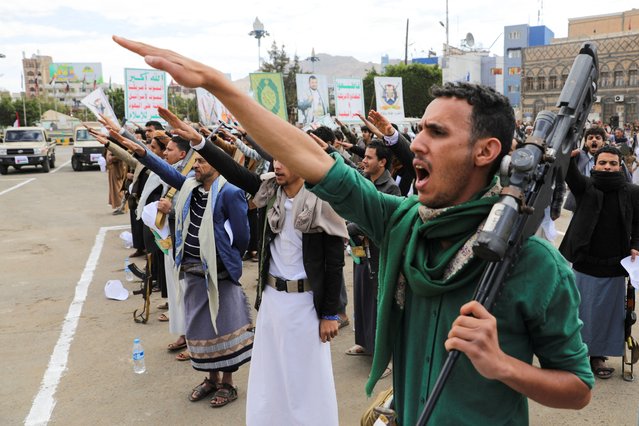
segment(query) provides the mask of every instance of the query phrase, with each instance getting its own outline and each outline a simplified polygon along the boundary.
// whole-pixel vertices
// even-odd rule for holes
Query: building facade
[[[50,56],[34,55],[29,58],[24,57],[22,60],[23,66],[23,75],[25,87],[25,93],[28,98],[34,98],[42,95],[46,95],[46,89],[49,83],[49,67],[52,62],[52,58]]]
[[[548,109],[553,110],[575,58],[584,41],[593,41],[597,46],[599,61],[599,77],[597,99],[591,111],[590,120],[602,120],[613,128],[628,123],[639,123],[639,112],[637,106],[639,99],[639,31],[628,31],[605,34],[603,28],[619,28],[610,23],[610,15],[600,15],[602,23],[597,23],[597,17],[570,19],[570,24],[575,26],[572,32],[576,34],[589,33],[588,37],[583,35],[554,40],[551,45],[527,48],[523,50],[522,110],[524,119],[532,121],[541,110]],[[628,26],[628,20],[624,18],[623,24]],[[582,22],[587,21],[589,28]]]
[[[503,78],[503,93],[509,100],[516,112],[520,112],[521,108],[522,74],[522,55],[523,49],[532,46],[540,46],[549,44],[554,36],[554,32],[545,26],[530,26],[526,24],[521,25],[504,26],[504,48],[503,65],[504,69]]]

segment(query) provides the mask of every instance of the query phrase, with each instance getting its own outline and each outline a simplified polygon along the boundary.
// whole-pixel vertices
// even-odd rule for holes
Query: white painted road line
[[[11,191],[29,183],[37,179],[35,178],[31,178],[21,183],[7,189],[1,192],[0,191],[0,196]]]
[[[54,170],[51,171],[52,174],[57,172],[61,169],[67,165],[71,163],[71,160],[68,160],[68,161],[60,165]]]
[[[121,226],[101,227],[96,236],[95,242],[79,281],[76,286],[74,298],[70,305],[62,327],[60,335],[52,354],[40,386],[39,392],[35,397],[30,411],[24,422],[25,426],[40,425],[45,425],[49,422],[56,403],[54,396],[63,373],[67,367],[69,350],[77,328],[90,283],[91,283],[105,241],[106,231],[129,229],[129,225],[119,225]]]

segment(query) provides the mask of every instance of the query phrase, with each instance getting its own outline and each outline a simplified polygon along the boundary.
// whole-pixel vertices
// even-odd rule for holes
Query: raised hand
[[[176,134],[184,139],[188,140],[194,144],[198,144],[201,142],[202,138],[201,134],[196,131],[193,127],[180,120],[177,116],[167,109],[162,107],[158,107],[158,112],[160,116],[164,119],[171,125],[173,129],[173,133]]]
[[[369,129],[374,135],[381,139],[384,135],[374,124],[361,114],[360,113],[356,113],[356,114]]]
[[[122,146],[139,155],[142,156],[146,155],[146,149],[138,143],[130,140],[131,139],[126,138],[118,133],[111,129],[109,132],[110,136],[117,140]]]
[[[113,40],[120,45],[125,48],[144,57],[146,63],[154,68],[166,71],[173,77],[175,81],[184,86],[189,88],[204,87],[207,80],[206,75],[217,71],[212,68],[167,49],[163,49],[117,36],[112,36]]]
[[[102,114],[100,114],[97,119],[105,128],[118,132],[121,130],[121,126],[119,124],[108,117]]]
[[[388,119],[375,110],[370,110],[369,112],[368,119],[377,129],[386,136],[392,136],[395,131]]]
[[[327,142],[324,141],[316,135],[312,133],[309,133],[309,134],[314,141],[324,150],[326,150],[328,147],[329,146]]]

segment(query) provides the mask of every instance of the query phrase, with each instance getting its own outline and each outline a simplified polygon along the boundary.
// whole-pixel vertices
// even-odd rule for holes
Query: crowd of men
[[[151,66],[168,71],[177,82],[189,87],[203,87],[216,95],[242,124],[211,128],[184,122],[163,107],[158,113],[169,124],[168,131],[159,122],[148,122],[141,140],[117,123],[102,118],[110,137],[95,133],[111,155],[131,167],[128,202],[136,255],[147,254],[151,260],[153,279],[168,300],[170,332],[178,337],[168,348],[185,351],[177,356],[209,375],[187,395],[192,402],[210,397],[211,407],[223,407],[239,398],[232,374],[250,360],[246,407],[246,424],[338,425],[339,421],[329,343],[348,322],[344,272],[345,256],[353,259],[353,312],[355,343],[346,353],[352,356],[372,356],[372,367],[365,389],[369,395],[379,380],[393,372],[393,405],[399,424],[415,425],[450,349],[463,353],[431,417],[433,424],[495,424],[528,422],[527,398],[551,407],[579,409],[589,404],[595,376],[606,380],[614,370],[605,363],[608,356],[620,356],[624,346],[623,323],[626,274],[618,263],[623,257],[639,255],[639,188],[631,183],[632,166],[623,169],[624,152],[637,149],[636,137],[609,136],[594,124],[586,133],[583,149],[575,150],[566,181],[572,196],[573,219],[559,251],[547,241],[533,237],[526,241],[493,311],[472,300],[476,284],[487,262],[473,255],[472,246],[502,188],[496,174],[502,159],[516,144],[518,130],[509,100],[488,88],[467,83],[449,83],[435,89],[418,129],[399,129],[373,109],[358,130],[338,122],[339,130],[321,127],[307,133],[279,119],[229,84],[220,72],[170,51],[115,37],[118,44],[145,57]],[[255,322],[241,283],[243,261],[259,263]],[[531,365],[535,355],[541,366]]]

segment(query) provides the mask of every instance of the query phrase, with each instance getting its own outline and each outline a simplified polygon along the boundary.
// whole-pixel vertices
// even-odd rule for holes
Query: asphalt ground
[[[133,251],[125,248],[118,235],[128,226],[128,215],[112,216],[107,201],[107,176],[96,169],[73,173],[69,163],[72,147],[58,146],[57,167],[46,175],[37,169],[12,170],[0,179],[0,287],[4,293],[0,305],[0,425],[37,424],[81,425],[186,424],[243,425],[249,364],[235,374],[235,383],[239,388],[239,399],[225,408],[211,409],[206,399],[195,404],[187,400],[190,390],[203,380],[204,374],[193,370],[187,362],[178,362],[165,347],[176,338],[169,334],[166,323],[159,322],[156,306],[163,301],[156,292],[152,295],[150,321],[145,325],[133,322],[133,311],[142,307],[142,297],[132,296],[123,302],[105,299],[103,287],[108,280],[120,279],[129,290],[137,289],[139,284],[125,282],[123,270],[124,259]],[[617,369],[610,380],[597,380],[591,405],[580,411],[550,409],[530,402],[530,424],[535,425],[638,425],[639,385],[621,380],[621,358],[612,358],[608,363]],[[373,400],[365,397],[364,386],[370,366],[370,358],[348,356],[343,353],[355,342],[352,327],[345,327],[331,345],[341,425],[358,425],[361,414]],[[145,349],[147,372],[141,375],[133,374],[131,358],[132,341],[137,337],[141,338]],[[257,264],[249,261],[244,263],[243,285],[250,299],[254,301]],[[345,275],[348,293],[352,297],[352,262],[346,258]],[[571,214],[565,212],[557,223],[560,232],[566,229]],[[389,377],[377,384],[376,392],[386,389],[392,383]],[[639,331],[635,325],[634,335],[639,338]]]

